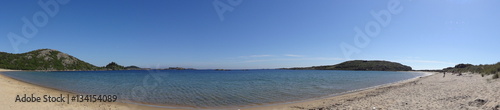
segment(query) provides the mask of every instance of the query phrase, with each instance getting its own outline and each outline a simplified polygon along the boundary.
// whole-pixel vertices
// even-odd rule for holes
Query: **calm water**
[[[325,70],[265,70],[231,71],[195,70],[153,70],[151,71],[139,70],[137,71],[91,71],[69,72],[3,72],[4,75],[27,82],[43,86],[77,93],[88,94],[117,94],[122,101],[128,101],[152,104],[155,105],[178,106],[203,107],[220,107],[243,106],[303,100],[308,99],[331,95],[338,93],[380,85],[399,81],[424,75],[422,73],[412,72],[392,72],[370,71],[347,71]]]

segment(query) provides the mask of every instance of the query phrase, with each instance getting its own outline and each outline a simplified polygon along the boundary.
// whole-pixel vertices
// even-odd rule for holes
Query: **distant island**
[[[197,70],[193,68],[188,68],[176,67],[171,67],[164,69],[159,69],[162,70]]]
[[[369,71],[410,71],[413,69],[409,66],[403,65],[399,63],[387,61],[371,60],[353,60],[351,61],[347,61],[339,64],[333,65],[318,66],[306,67],[285,68],[281,68],[281,69],[300,70],[350,70]]]

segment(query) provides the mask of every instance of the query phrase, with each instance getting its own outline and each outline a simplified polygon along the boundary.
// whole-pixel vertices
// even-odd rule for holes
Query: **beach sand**
[[[492,76],[482,77],[479,75],[466,74],[461,76],[449,75],[443,78],[441,73],[420,78],[417,78],[396,83],[345,94],[327,98],[284,104],[267,105],[256,107],[232,108],[225,108],[233,110],[241,109],[256,110],[285,110],[318,109],[360,109],[364,110],[371,109],[436,109],[442,110],[449,109],[457,110],[462,109],[492,109],[496,107],[500,108],[500,80],[486,80]],[[81,103],[58,103],[36,102],[26,103],[14,102],[17,95],[31,94],[40,95],[47,95],[74,94],[53,89],[38,86],[20,81],[1,75],[0,76],[0,94],[0,108],[13,110],[30,109],[49,109],[82,110],[145,110],[166,109],[117,102],[109,103],[89,103],[85,102]],[[7,70],[0,70],[0,71],[9,71]]]

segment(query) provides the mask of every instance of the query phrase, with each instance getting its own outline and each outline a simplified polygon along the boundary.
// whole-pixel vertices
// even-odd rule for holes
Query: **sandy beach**
[[[492,77],[481,77],[480,75],[466,74],[459,76],[448,74],[443,78],[441,73],[432,75],[408,80],[396,83],[354,92],[332,97],[307,101],[285,104],[268,105],[256,107],[234,108],[226,108],[229,109],[268,110],[291,110],[314,109],[385,109],[435,109],[443,110],[447,109],[451,110],[468,109],[500,109],[500,81],[496,80],[486,80]],[[17,110],[26,109],[53,109],[94,110],[98,109],[109,110],[125,110],[129,109],[138,110],[165,109],[117,102],[109,103],[58,103],[36,102],[27,103],[15,102],[16,95],[32,94],[39,95],[49,95],[72,94],[67,92],[57,90],[38,86],[20,81],[1,75],[0,76],[0,92],[4,94],[0,96],[0,106],[5,109]],[[2,69],[0,72],[5,71],[12,71]]]

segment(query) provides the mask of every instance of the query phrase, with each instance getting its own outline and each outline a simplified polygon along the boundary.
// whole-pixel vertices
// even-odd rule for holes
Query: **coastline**
[[[391,84],[370,88],[363,90],[322,99],[297,103],[249,108],[244,109],[247,110],[260,110],[264,109],[269,110],[273,109],[284,110],[323,109],[360,109],[364,110],[371,109],[375,110],[398,109],[427,109],[436,110],[479,109],[489,109],[496,110],[500,109],[500,93],[497,91],[500,90],[500,80],[490,80],[491,76],[480,77],[482,76],[477,74],[464,73],[460,76],[448,74],[445,78],[439,73],[435,73],[431,75],[398,82]]]
[[[189,109],[231,109],[254,110],[269,110],[273,109],[286,110],[315,109],[373,109],[374,107],[377,109],[461,109],[465,108],[472,109],[489,109],[498,105],[500,109],[500,93],[494,92],[500,89],[500,81],[496,80],[487,81],[487,77],[482,77],[476,74],[466,74],[461,76],[449,75],[443,78],[440,73],[422,72],[428,75],[387,84],[341,93],[335,95],[301,101],[294,101],[282,103],[266,104],[251,106],[219,108],[186,108]],[[16,95],[31,94],[33,93],[39,95],[44,94],[51,95],[68,94],[75,95],[72,93],[66,92],[19,81],[6,76],[0,75],[0,92],[4,93],[0,98],[0,106],[15,110],[26,109],[51,109],[55,108],[62,109],[117,109],[121,110],[125,109],[144,110],[174,110],[178,108],[174,107],[160,108],[153,106],[118,102],[106,103],[72,103],[68,104],[64,103],[42,103],[38,102],[26,103],[14,102]],[[468,106],[477,99],[483,99],[487,101],[479,106]],[[457,85],[457,83],[472,83],[468,85]],[[454,101],[458,103],[442,103],[450,100]],[[488,94],[478,94],[486,90]],[[0,69],[0,72],[13,71]],[[450,90],[456,92],[448,94]],[[461,99],[453,100],[457,97]],[[479,89],[473,86],[479,86]],[[470,91],[461,91],[465,89]],[[486,89],[491,86],[493,88]],[[464,96],[463,94],[470,94]],[[438,88],[435,87],[437,84]]]
[[[322,106],[328,105],[329,100],[342,100],[360,96],[361,96],[368,92],[372,92],[377,90],[378,89],[395,86],[398,86],[404,84],[421,79],[422,78],[430,76],[436,74],[432,72],[413,71],[409,71],[411,72],[415,72],[424,74],[421,76],[409,79],[399,81],[380,85],[370,87],[347,91],[346,92],[338,93],[326,96],[310,99],[305,100],[288,102],[282,103],[269,104],[265,105],[246,107],[240,109],[245,110],[277,110],[295,110],[310,109],[314,109],[325,108]],[[400,72],[410,72],[408,71],[397,71]],[[332,105],[336,105],[334,104],[329,104]],[[235,108],[238,109],[240,108]],[[353,108],[348,108],[351,109]]]

